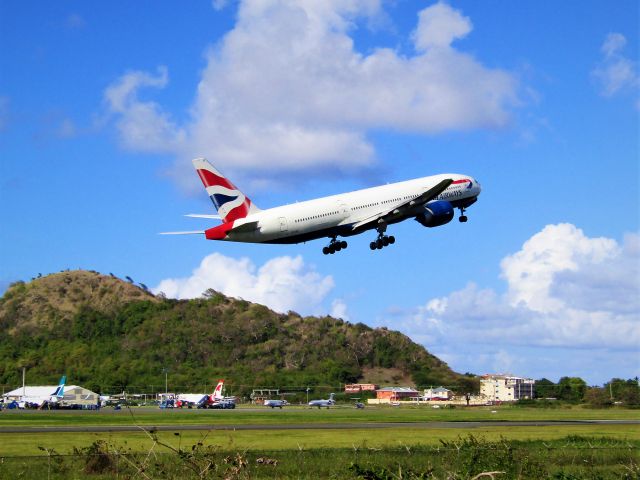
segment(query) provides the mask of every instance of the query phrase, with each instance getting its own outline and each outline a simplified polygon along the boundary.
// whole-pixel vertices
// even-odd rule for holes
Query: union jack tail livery
[[[209,162],[203,158],[196,158],[192,162],[223,222],[227,223],[247,217],[250,214],[256,213],[260,211],[246,196],[225,177]]]

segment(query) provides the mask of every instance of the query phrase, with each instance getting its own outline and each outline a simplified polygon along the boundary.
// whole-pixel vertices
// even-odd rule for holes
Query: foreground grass
[[[278,450],[325,448],[373,448],[402,447],[406,445],[437,446],[441,440],[450,441],[469,433],[490,440],[506,439],[516,441],[548,441],[575,435],[597,438],[607,437],[632,442],[640,442],[640,428],[633,425],[555,425],[546,427],[525,427],[485,426],[473,429],[429,428],[410,427],[375,429],[353,429],[229,431],[162,431],[153,433],[161,441],[177,448],[201,443],[205,446],[220,448],[228,451],[236,449],[243,451]],[[142,431],[136,432],[86,433],[0,433],[0,456],[30,456],[42,454],[43,449],[55,451],[62,454],[71,454],[74,448],[85,448],[97,441],[103,440],[119,448],[126,448],[134,452],[145,452],[149,446],[149,434]]]
[[[86,448],[76,449],[72,456],[63,456],[47,449],[44,456],[3,458],[0,464],[0,478],[49,478],[53,479],[98,478],[164,478],[168,479],[209,478],[241,479],[250,478],[284,478],[315,479],[319,478],[403,479],[449,480],[479,478],[482,473],[493,472],[481,478],[574,480],[581,479],[640,479],[639,455],[640,441],[626,441],[600,437],[570,436],[548,441],[521,441],[499,438],[491,440],[481,436],[468,436],[438,441],[435,445],[406,444],[402,446],[373,447],[365,445],[327,449],[323,448],[247,451],[210,446],[198,441],[190,445],[184,438],[174,439],[174,445],[150,435],[145,453],[135,453],[125,447],[114,445],[106,441],[99,441]]]
[[[156,408],[134,408],[129,411],[125,409],[118,411],[107,409],[100,411],[0,411],[0,428],[6,426],[108,425],[133,424],[132,413],[136,423],[143,425],[161,425],[184,424],[200,425],[293,424],[323,423],[330,422],[407,422],[468,421],[552,421],[575,420],[640,420],[640,410],[619,408],[603,409],[592,409],[580,407],[552,408],[548,409],[515,407],[511,406],[444,409],[434,409],[424,406],[418,407],[404,406],[400,408],[386,407],[368,407],[362,410],[358,410],[344,406],[323,410],[295,407],[289,407],[282,410],[262,409],[210,410],[160,410]]]

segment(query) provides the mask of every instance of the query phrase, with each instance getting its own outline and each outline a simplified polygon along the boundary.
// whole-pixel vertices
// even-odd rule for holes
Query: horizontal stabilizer
[[[186,214],[185,217],[198,218],[215,219],[219,220],[221,219],[221,215],[209,214]]]
[[[203,234],[204,236],[205,232],[200,230],[198,231],[185,231],[165,232],[161,232],[158,234],[163,235],[184,235],[199,234]]]

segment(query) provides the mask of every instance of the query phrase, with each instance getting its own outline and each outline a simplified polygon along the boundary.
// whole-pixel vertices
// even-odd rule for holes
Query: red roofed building
[[[381,401],[395,402],[403,399],[407,399],[419,396],[418,391],[413,388],[409,387],[384,387],[376,390],[376,398]]]

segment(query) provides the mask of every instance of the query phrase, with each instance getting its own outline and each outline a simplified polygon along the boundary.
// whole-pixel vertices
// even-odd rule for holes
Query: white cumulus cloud
[[[501,370],[518,367],[522,369],[540,367],[544,358],[545,368],[562,369],[556,358],[562,350],[576,369],[602,369],[602,356],[626,358],[621,371],[609,373],[621,375],[624,370],[637,372],[640,340],[640,234],[627,234],[621,244],[612,238],[589,237],[571,223],[547,226],[524,243],[519,251],[504,258],[501,263],[501,276],[506,282],[506,292],[501,294],[492,289],[482,288],[473,283],[444,297],[431,299],[422,306],[400,315],[398,326],[413,338],[420,341],[437,354],[441,351],[448,358],[472,363],[475,367],[466,366],[468,371],[483,366],[493,369],[507,353],[510,357]]]
[[[420,50],[426,50],[430,48],[445,47],[449,47],[453,40],[458,38],[462,38],[468,34],[472,29],[472,24],[468,17],[463,17],[459,11],[453,9],[448,5],[444,3],[439,3],[431,7],[422,10],[419,15],[419,24],[414,36],[416,48]]]
[[[331,305],[331,310],[330,315],[335,318],[339,318],[344,320],[349,321],[348,311],[346,303],[341,299],[335,299]]]
[[[620,33],[609,33],[605,39],[601,48],[603,58],[592,72],[592,76],[599,84],[602,96],[610,97],[625,91],[637,91],[640,86],[640,76],[637,62],[625,56],[623,52],[627,42],[626,38]]]
[[[381,4],[375,0],[335,0],[322,2],[298,0],[245,0],[240,3],[235,27],[206,52],[207,61],[190,109],[190,119],[182,125],[175,124],[159,104],[139,99],[136,93],[140,88],[164,88],[169,80],[166,70],[161,68],[156,75],[140,72],[128,73],[114,83],[105,93],[108,109],[118,118],[117,125],[123,144],[133,150],[174,152],[181,160],[176,169],[193,180],[186,163],[192,156],[207,156],[224,170],[255,177],[266,171],[288,173],[319,171],[342,173],[369,167],[375,162],[375,149],[366,134],[372,129],[385,128],[405,132],[434,133],[454,129],[502,127],[509,122],[511,109],[519,103],[517,78],[507,71],[486,67],[471,55],[454,48],[451,43],[470,34],[472,21],[445,3],[432,4],[418,13],[417,25],[412,37],[415,50],[411,55],[382,47],[363,53],[355,48],[352,33],[362,21],[383,15]]]
[[[183,299],[201,297],[204,292],[211,288],[228,296],[236,297],[265,305],[280,313],[292,310],[307,314],[318,314],[321,310],[321,303],[335,286],[332,276],[324,276],[315,271],[312,267],[306,266],[301,256],[292,257],[286,256],[273,258],[259,268],[247,257],[238,259],[227,257],[218,253],[214,253],[204,258],[198,267],[187,278],[173,278],[162,280],[157,287],[153,288],[154,293],[162,292],[169,297]]]
[[[167,69],[163,67],[159,67],[156,75],[138,71],[130,72],[124,75],[106,89],[104,97],[109,110],[117,118],[116,127],[119,133],[121,142],[126,147],[141,151],[152,152],[174,151],[184,144],[185,135],[183,130],[171,121],[169,114],[165,113],[157,103],[149,101],[141,101],[137,96],[139,89],[147,87],[164,88],[169,81]]]

